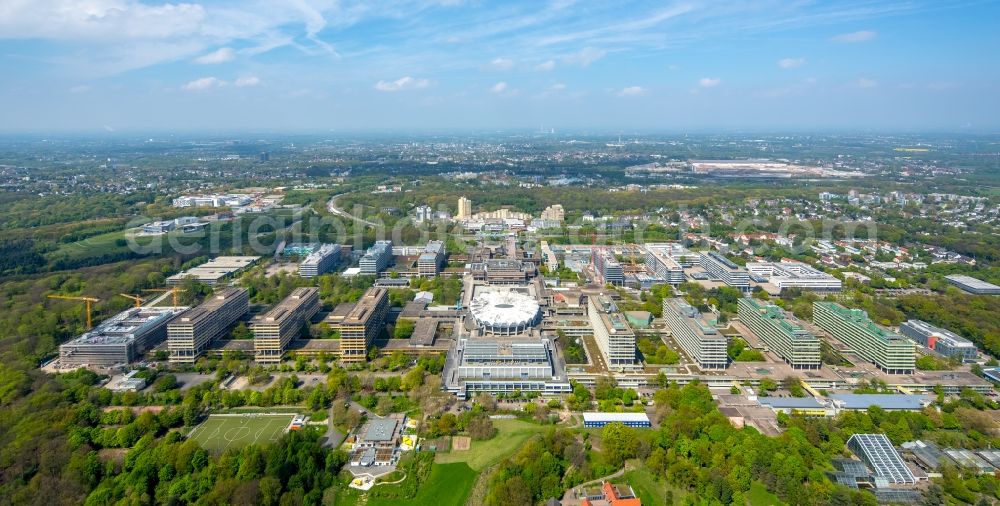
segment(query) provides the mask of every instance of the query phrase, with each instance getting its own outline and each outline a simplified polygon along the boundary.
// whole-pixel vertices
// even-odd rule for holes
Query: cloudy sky
[[[0,131],[77,131],[81,132],[177,130],[342,131],[496,129],[535,129],[679,132],[701,130],[884,130],[995,131],[1000,128],[1000,3],[987,1],[877,0],[588,1],[382,0],[244,0],[167,3],[157,0],[2,0],[0,14]]]

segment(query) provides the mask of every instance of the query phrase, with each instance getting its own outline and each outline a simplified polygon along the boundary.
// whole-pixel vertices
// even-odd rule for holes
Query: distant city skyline
[[[1000,128],[1000,71],[994,63],[1000,42],[996,21],[1000,5],[990,2],[873,1],[811,2],[750,1],[498,2],[452,0],[337,1],[217,1],[169,3],[158,0],[7,0],[0,8],[0,64],[5,71],[0,84],[0,133],[67,131],[98,134],[150,131],[383,131],[538,130],[614,132],[757,131],[892,131],[997,132]]]

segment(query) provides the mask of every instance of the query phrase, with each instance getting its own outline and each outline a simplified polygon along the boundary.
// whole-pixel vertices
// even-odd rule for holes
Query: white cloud
[[[701,78],[698,82],[698,86],[704,88],[710,88],[718,86],[723,81],[719,78],[712,78],[707,77]]]
[[[778,60],[777,64],[780,68],[785,69],[790,69],[794,68],[799,67],[805,64],[805,58],[785,58]]]
[[[844,43],[856,43],[865,42],[873,40],[877,37],[877,32],[868,30],[845,33],[834,36],[831,40]]]
[[[641,95],[645,93],[645,89],[640,86],[630,86],[624,88],[617,93],[618,96],[624,97],[637,96]]]
[[[379,91],[392,92],[405,90],[426,88],[430,84],[429,80],[422,78],[416,78],[409,76],[404,76],[404,77],[391,81],[380,80],[375,84],[374,88]]]
[[[500,81],[493,85],[490,89],[490,93],[502,93],[507,90],[508,85],[505,81]]]
[[[606,51],[592,47],[585,47],[579,51],[565,57],[564,59],[566,63],[586,67],[606,56]]]
[[[549,87],[549,90],[554,92],[563,91],[567,89],[566,85],[562,83],[556,83]]]
[[[215,77],[205,77],[193,80],[183,85],[181,90],[194,92],[207,90],[220,87],[225,86],[226,82]]]
[[[548,60],[538,64],[533,67],[535,71],[550,71],[554,69],[555,65],[555,60]]]
[[[77,85],[79,86],[74,86],[69,89],[69,92],[75,94],[85,93],[91,91],[92,87],[88,85]]]
[[[492,69],[504,71],[509,70],[514,67],[514,61],[510,59],[506,58],[499,57],[494,59],[490,62],[490,66]]]
[[[239,77],[234,83],[236,87],[253,87],[259,85],[261,81],[258,77],[254,76]]]
[[[854,84],[859,88],[873,88],[878,86],[878,82],[872,79],[866,78],[860,78]]]
[[[224,47],[213,52],[200,56],[194,60],[195,63],[204,65],[225,63],[234,59],[235,57],[235,52],[232,48]]]

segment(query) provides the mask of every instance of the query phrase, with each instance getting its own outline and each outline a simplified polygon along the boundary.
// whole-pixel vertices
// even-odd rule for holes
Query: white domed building
[[[503,336],[507,336],[519,334],[538,324],[540,320],[540,307],[538,302],[528,295],[512,291],[490,291],[477,294],[470,304],[469,310],[477,326],[483,333]]]

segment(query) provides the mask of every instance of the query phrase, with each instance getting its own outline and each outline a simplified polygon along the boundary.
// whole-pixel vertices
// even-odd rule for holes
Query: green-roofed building
[[[781,308],[775,305],[763,303],[745,296],[738,301],[738,314],[741,322],[755,334],[772,350],[795,369],[819,369],[821,364],[820,351],[820,342],[816,336],[790,320]]]
[[[848,309],[836,303],[816,300],[813,304],[813,317],[814,323],[848,346],[859,356],[873,363],[883,371],[890,374],[909,374],[915,371],[915,343],[900,335],[877,326],[869,318],[865,311],[858,309]]]

